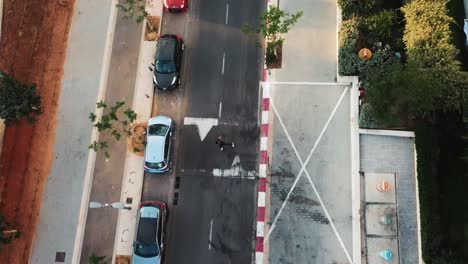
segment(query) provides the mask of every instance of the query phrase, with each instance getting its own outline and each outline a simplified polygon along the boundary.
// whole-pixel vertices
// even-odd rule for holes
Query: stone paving
[[[415,172],[415,157],[414,138],[361,134],[360,141],[361,171],[365,173],[395,173],[396,181],[396,189],[398,225],[398,247],[400,263],[419,263],[419,255],[420,249],[418,229],[417,186]],[[368,256],[369,264],[381,262],[371,262],[373,252],[373,243],[370,239],[368,242]]]

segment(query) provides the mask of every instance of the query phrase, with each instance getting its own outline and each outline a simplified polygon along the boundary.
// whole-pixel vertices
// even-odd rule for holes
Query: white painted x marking
[[[272,98],[270,98],[270,105],[279,121],[281,126],[284,131],[286,135],[288,140],[292,147],[296,156],[302,167],[289,191],[284,201],[281,206],[279,211],[274,220],[264,240],[267,241],[272,232],[275,228],[277,222],[282,213],[285,206],[296,186],[304,171],[307,178],[312,187],[314,192],[317,197],[320,204],[323,209],[326,216],[331,225],[332,229],[336,236],[349,262],[349,263],[353,263],[350,255],[344,244],[342,239],[333,222],[321,198],[321,197],[306,168],[306,166],[309,162],[313,153],[314,153],[321,139],[334,116],[345,95],[348,90],[347,86],[342,93],[340,97],[328,119],[321,131],[304,163],[300,156],[295,145],[292,140],[284,124],[282,119],[277,110],[273,102]]]

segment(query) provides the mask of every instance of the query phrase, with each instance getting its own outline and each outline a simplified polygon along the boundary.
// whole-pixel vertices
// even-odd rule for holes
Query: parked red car
[[[170,12],[185,12],[187,9],[187,1],[189,0],[164,0],[164,10]]]

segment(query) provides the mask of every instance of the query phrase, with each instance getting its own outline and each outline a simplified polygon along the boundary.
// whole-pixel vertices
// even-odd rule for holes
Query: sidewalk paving
[[[283,47],[281,69],[271,69],[263,86],[268,85],[270,91],[269,116],[270,124],[268,144],[270,153],[270,167],[267,190],[267,217],[265,235],[267,263],[360,263],[360,244],[355,242],[360,239],[359,214],[359,182],[353,178],[358,176],[359,166],[357,111],[357,87],[353,84],[355,78],[343,78],[337,74],[337,26],[339,15],[336,1],[328,0],[315,1],[299,0],[280,0],[280,9],[293,13],[303,10],[304,14],[286,35]]]
[[[54,149],[54,157],[42,200],[39,220],[30,258],[30,263],[55,263],[57,253],[63,253],[65,259],[63,263],[72,263],[72,257],[76,253],[74,245],[79,219],[80,206],[84,188],[84,178],[88,162],[89,152],[87,148],[92,131],[87,114],[95,109],[96,99],[99,93],[101,80],[101,70],[106,64],[104,58],[106,48],[106,38],[109,31],[109,21],[111,17],[111,8],[114,3],[110,1],[76,0],[69,36],[67,52],[62,83],[62,89],[59,101]]]
[[[136,218],[138,211],[138,207],[142,194],[144,175],[143,163],[145,158],[134,154],[127,150],[125,162],[124,177],[122,184],[121,202],[129,198],[133,198],[131,210],[120,210],[118,216],[116,237],[115,235],[113,264],[116,256],[131,256],[133,249],[132,245],[135,234]],[[136,79],[135,92],[133,103],[133,110],[138,114],[137,122],[147,122],[151,115],[154,90],[152,83],[152,79],[153,73],[147,69],[154,61],[154,57],[156,50],[156,41],[144,41],[144,32],[142,35]],[[152,16],[162,16],[163,7],[161,1],[155,1],[147,12]]]

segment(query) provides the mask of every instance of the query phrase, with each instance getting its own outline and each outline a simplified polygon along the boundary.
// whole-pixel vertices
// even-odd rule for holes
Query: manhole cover
[[[64,252],[56,252],[55,260],[56,264],[58,261],[58,263],[62,263],[65,262],[66,253]]]

